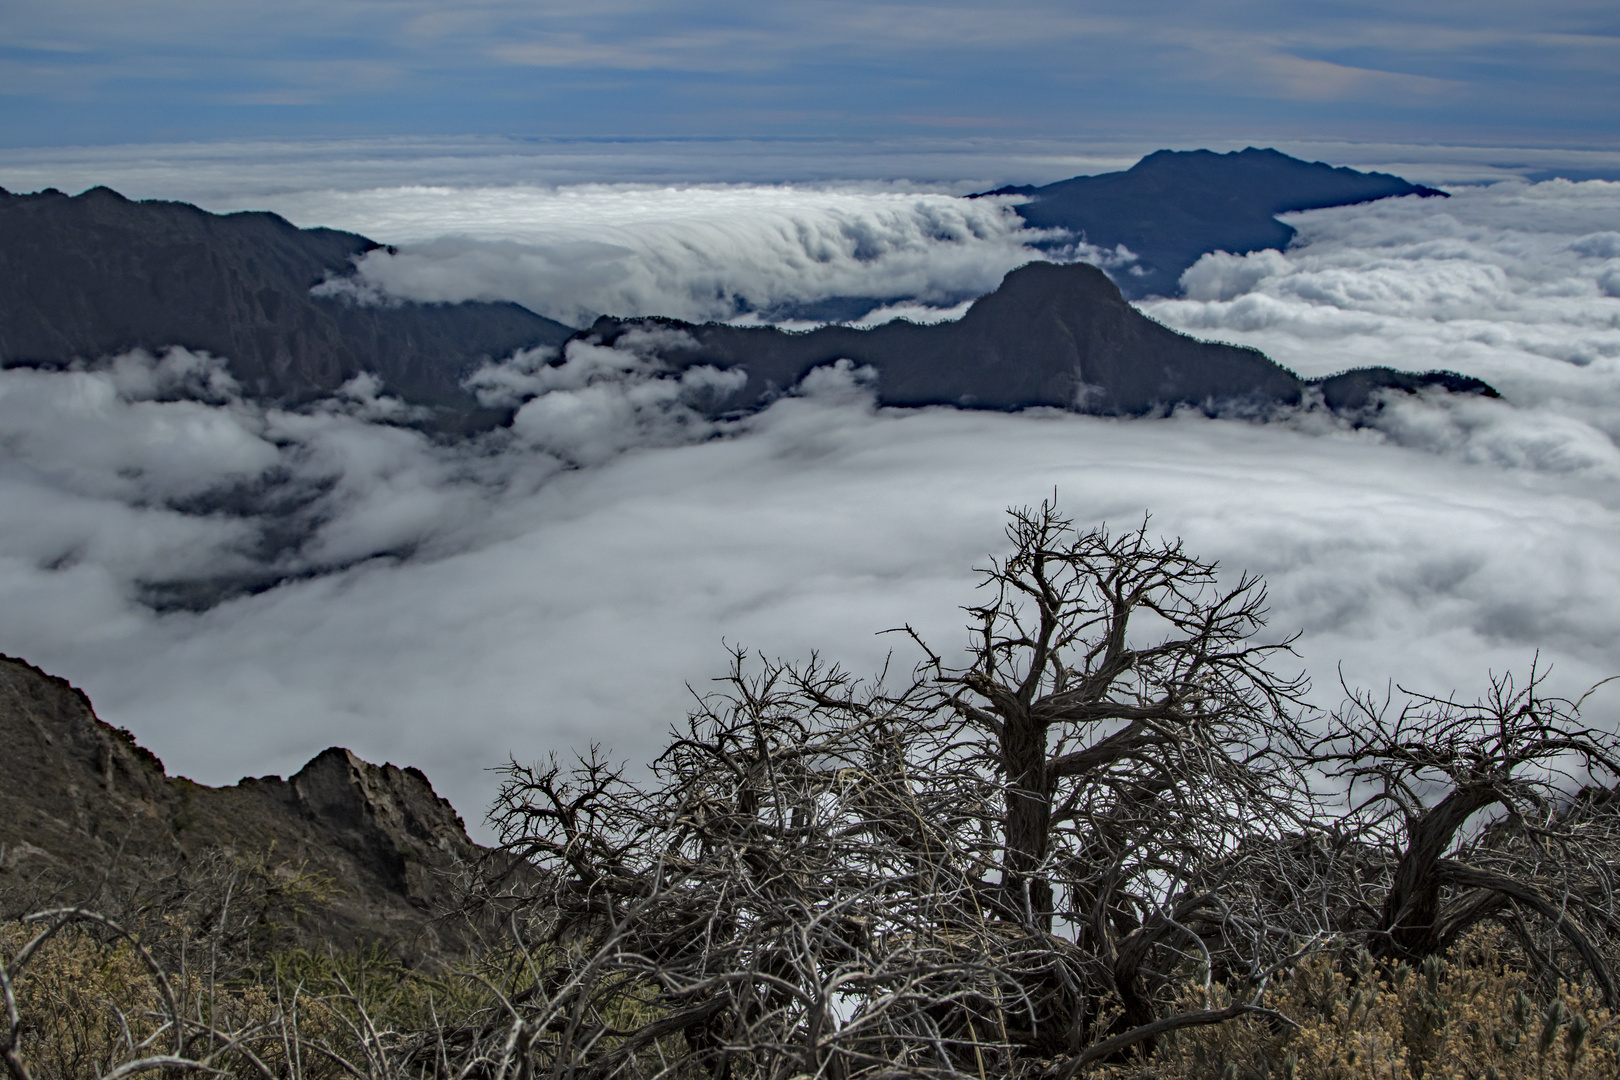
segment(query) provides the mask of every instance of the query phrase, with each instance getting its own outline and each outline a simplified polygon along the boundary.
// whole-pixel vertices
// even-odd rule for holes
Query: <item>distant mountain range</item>
[[[1156,323],[1127,302],[1114,282],[1093,265],[1036,262],[1009,273],[998,289],[976,301],[960,321],[928,325],[897,321],[869,329],[829,326],[806,332],[715,324],[696,325],[669,319],[600,319],[579,339],[613,347],[634,331],[640,340],[681,342],[660,347],[659,359],[676,370],[699,365],[747,371],[747,382],[721,405],[740,412],[756,408],[796,384],[813,369],[842,360],[875,369],[879,403],[894,406],[948,405],[1006,410],[1042,405],[1100,415],[1139,416],[1187,405],[1218,412],[1255,412],[1279,405],[1299,405],[1308,390],[1317,389],[1328,406],[1342,412],[1362,409],[1377,389],[1415,390],[1425,386],[1495,396],[1495,391],[1481,381],[1445,372],[1413,374],[1386,368],[1361,369],[1324,379],[1304,380],[1255,349],[1201,341]]]
[[[253,396],[291,402],[326,394],[362,371],[380,375],[390,391],[419,404],[471,408],[459,380],[483,358],[507,356],[518,348],[559,344],[575,330],[512,303],[408,304],[370,307],[311,295],[310,289],[329,275],[352,272],[351,258],[382,245],[363,236],[329,229],[300,229],[270,212],[216,215],[182,202],[132,201],[102,186],[72,197],[50,189],[33,195],[0,194],[0,363],[58,366],[141,348],[155,350],[177,345],[227,358],[231,372]]]
[[[1125,172],[1076,178],[1044,187],[1001,189],[1031,197],[1019,210],[1029,224],[1065,229],[1101,246],[1124,244],[1141,258],[1112,282],[1092,266],[1040,263],[1016,271],[958,322],[923,327],[900,321],[864,331],[835,325],[808,333],[654,321],[688,333],[697,346],[664,356],[675,367],[702,364],[747,370],[747,386],[714,408],[733,411],[757,407],[821,364],[845,358],[876,369],[883,403],[1011,409],[1042,405],[1110,415],[1139,415],[1186,404],[1226,408],[1297,402],[1314,385],[1334,408],[1358,409],[1376,388],[1426,386],[1491,393],[1483,383],[1448,374],[1411,375],[1380,368],[1308,383],[1251,349],[1204,343],[1169,330],[1138,313],[1124,298],[1167,291],[1203,252],[1285,245],[1293,234],[1274,214],[1400,195],[1442,195],[1392,176],[1305,163],[1270,149],[1227,154],[1160,151]],[[232,375],[256,398],[293,404],[330,393],[360,372],[378,374],[391,394],[437,409],[437,426],[454,432],[500,424],[510,413],[483,409],[460,384],[482,362],[536,346],[563,346],[577,331],[512,303],[366,305],[311,293],[312,286],[353,271],[353,257],[381,246],[360,235],[326,229],[300,229],[270,213],[212,214],[185,203],[130,200],[99,186],[73,197],[54,190],[0,196],[0,364],[60,367],[131,350],[181,346],[225,357]],[[578,336],[609,345],[642,320],[603,319]]]
[[[1282,213],[1362,203],[1395,196],[1447,197],[1443,191],[1412,184],[1397,176],[1302,161],[1274,150],[1251,148],[1221,155],[1207,150],[1154,152],[1126,171],[1073,178],[1043,186],[1005,187],[984,195],[1025,195],[1030,199],[1016,210],[1031,227],[1062,229],[1106,250],[1124,244],[1139,260],[1115,276],[1127,298],[1178,295],[1181,274],[1209,251],[1244,253],[1287,246],[1297,231],[1275,218]]]

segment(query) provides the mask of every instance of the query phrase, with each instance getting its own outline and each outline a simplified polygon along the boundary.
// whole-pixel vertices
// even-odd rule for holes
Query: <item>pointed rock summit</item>
[[[0,900],[17,895],[31,902],[93,903],[155,889],[214,852],[243,863],[268,863],[272,872],[318,877],[330,897],[303,913],[290,941],[344,947],[382,940],[423,956],[459,950],[458,929],[434,919],[460,899],[456,880],[477,866],[486,851],[471,841],[460,818],[418,769],[369,764],[342,747],[325,750],[290,779],[263,776],[218,789],[167,775],[161,761],[126,732],[98,720],[85,693],[21,660],[0,656]]]

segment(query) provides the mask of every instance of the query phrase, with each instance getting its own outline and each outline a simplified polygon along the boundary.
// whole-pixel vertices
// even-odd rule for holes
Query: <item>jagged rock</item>
[[[271,775],[216,789],[167,775],[161,761],[126,732],[98,720],[85,693],[21,660],[0,656],[0,889],[38,881],[46,887],[22,890],[31,902],[95,903],[148,885],[213,852],[323,877],[333,892],[328,901],[304,914],[290,940],[343,947],[384,940],[418,956],[457,952],[465,943],[461,923],[435,919],[459,903],[462,883],[487,852],[468,838],[463,822],[418,769],[367,763],[341,747],[324,751],[288,780]]]
[[[686,341],[662,348],[661,358],[676,369],[702,364],[745,370],[749,379],[722,405],[737,410],[753,409],[798,382],[811,369],[845,359],[877,370],[879,403],[896,406],[948,405],[1001,409],[1049,406],[1099,415],[1141,416],[1188,404],[1215,412],[1257,411],[1300,403],[1310,388],[1321,387],[1331,406],[1350,413],[1367,407],[1378,389],[1416,390],[1428,386],[1495,396],[1496,392],[1480,380],[1442,372],[1414,374],[1373,367],[1324,380],[1304,380],[1253,348],[1200,341],[1148,318],[1126,301],[1116,284],[1094,265],[1035,262],[1010,272],[996,291],[977,300],[960,321],[925,326],[899,321],[864,330],[835,325],[797,334],[773,328],[689,324],[667,319],[599,320],[578,340],[612,346],[634,330],[642,340]]]
[[[387,389],[413,402],[469,413],[477,404],[458,382],[484,359],[505,357],[518,348],[558,344],[574,330],[510,303],[360,305],[309,294],[327,275],[349,272],[352,257],[381,246],[360,235],[328,229],[299,229],[271,212],[213,214],[182,202],[131,201],[103,186],[72,197],[51,189],[34,194],[0,194],[0,322],[0,364],[59,366],[142,348],[153,351],[176,345],[225,357],[232,375],[254,396],[294,402],[329,393],[361,371],[380,375]]]

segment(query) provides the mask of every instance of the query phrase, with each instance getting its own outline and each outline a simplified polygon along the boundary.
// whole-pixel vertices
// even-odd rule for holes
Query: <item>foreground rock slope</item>
[[[377,940],[395,944],[416,955],[440,955],[462,947],[459,925],[434,918],[457,904],[464,876],[486,852],[469,839],[461,819],[418,769],[369,764],[342,748],[327,749],[287,780],[272,775],[217,789],[167,775],[161,761],[128,733],[98,720],[85,693],[21,660],[0,656],[0,878],[0,900],[12,908],[20,904],[121,902],[184,877],[188,865],[220,854],[242,865],[267,864],[272,877],[297,874],[324,881],[328,899],[304,912],[289,941],[344,947]]]

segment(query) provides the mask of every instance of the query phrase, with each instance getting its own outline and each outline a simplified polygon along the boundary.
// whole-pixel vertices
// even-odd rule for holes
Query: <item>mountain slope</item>
[[[1145,415],[1188,404],[1216,411],[1240,411],[1300,403],[1307,389],[1318,387],[1331,407],[1348,411],[1362,408],[1380,388],[1412,390],[1427,386],[1496,395],[1485,383],[1446,373],[1409,374],[1379,367],[1313,381],[1302,380],[1255,349],[1201,341],[1165,327],[1136,310],[1102,271],[1090,265],[1036,262],[1010,272],[996,291],[977,300],[961,320],[929,326],[899,321],[864,330],[835,325],[797,334],[773,328],[688,324],[666,319],[636,320],[602,319],[574,340],[610,346],[654,339],[686,343],[662,346],[659,356],[677,370],[701,364],[747,371],[748,381],[723,404],[730,409],[751,410],[794,385],[812,369],[845,359],[877,370],[879,403],[897,406],[949,405],[1001,409],[1049,406],[1100,415]]]
[[[420,955],[441,955],[462,945],[459,926],[436,922],[434,915],[455,905],[459,895],[453,882],[485,853],[468,838],[461,819],[418,770],[372,765],[339,747],[324,751],[291,778],[249,778],[232,787],[212,788],[167,775],[160,760],[126,733],[99,720],[83,692],[19,659],[0,657],[0,841],[0,897],[20,895],[32,902],[103,903],[109,895],[125,898],[164,888],[215,851],[245,863],[265,858],[279,875],[294,867],[328,881],[332,898],[304,914],[292,940],[341,947],[383,940]]]
[[[1154,152],[1126,171],[1073,178],[1040,187],[1009,187],[985,194],[1025,194],[1031,201],[1015,209],[1030,227],[1062,229],[1083,236],[1091,244],[1110,249],[1122,243],[1140,258],[1133,268],[1117,275],[1122,289],[1129,298],[1177,295],[1180,275],[1205,253],[1220,250],[1237,253],[1288,246],[1296,230],[1274,218],[1281,213],[1346,205],[1399,196],[1446,197],[1444,192],[1413,184],[1393,175],[1305,162],[1274,150],[1251,148],[1222,155],[1207,150]]]
[[[378,373],[390,391],[422,404],[472,407],[458,380],[485,358],[502,357],[519,348],[561,342],[574,330],[511,303],[413,304],[367,307],[309,294],[328,274],[346,272],[353,256],[380,246],[363,236],[326,229],[302,230],[270,213],[212,214],[185,203],[129,200],[102,186],[73,197],[51,190],[25,196],[0,191],[0,280],[0,363],[57,366],[140,348],[155,350],[177,345],[226,357],[231,373],[254,395],[293,402],[328,393],[359,372]]]

